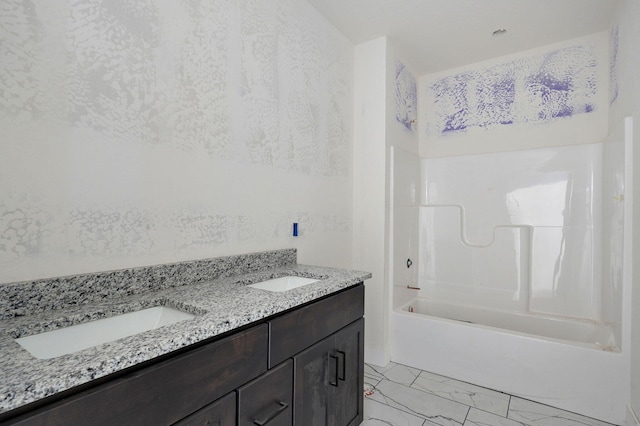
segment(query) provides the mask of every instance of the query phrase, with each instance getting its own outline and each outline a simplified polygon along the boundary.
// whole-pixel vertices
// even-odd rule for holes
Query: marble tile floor
[[[430,426],[434,425],[497,426],[612,426],[608,423],[533,402],[497,391],[458,381],[417,369],[394,363],[390,364],[383,368],[365,364],[364,426]]]

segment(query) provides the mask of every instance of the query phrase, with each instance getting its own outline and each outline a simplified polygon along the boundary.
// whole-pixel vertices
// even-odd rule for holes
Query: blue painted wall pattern
[[[417,119],[417,83],[415,78],[402,62],[396,60],[395,69],[395,81],[396,95],[395,99],[396,107],[396,121],[409,131],[415,132]]]
[[[594,49],[589,46],[572,46],[532,57],[520,59],[478,70],[469,71],[441,78],[433,82],[430,87],[434,110],[427,126],[427,131],[436,131],[441,135],[463,132],[472,127],[488,129],[497,126],[521,123],[539,123],[590,112],[595,109],[594,99],[597,92],[596,77],[596,59]]]
[[[511,63],[490,68],[478,76],[478,85],[476,90],[477,106],[477,124],[481,127],[488,127],[494,124],[512,124],[514,112],[513,108],[515,100],[515,72]]]
[[[441,79],[432,85],[432,89],[435,95],[434,105],[439,114],[440,128],[443,132],[458,131],[466,129],[469,125],[469,109],[468,86],[474,77],[474,73],[464,73]]]

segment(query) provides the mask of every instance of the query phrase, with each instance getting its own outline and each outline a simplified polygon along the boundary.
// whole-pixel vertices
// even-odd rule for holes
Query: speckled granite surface
[[[126,296],[202,282],[226,276],[254,272],[269,268],[296,264],[296,249],[285,249],[271,251],[159,265],[141,267],[39,280],[27,282],[0,285],[0,320],[46,310],[62,308],[119,297]]]
[[[50,280],[61,285],[48,288],[44,282],[13,284],[2,289],[0,298],[11,297],[3,302],[3,319],[0,323],[0,413],[10,410],[189,345],[265,318],[288,309],[354,285],[371,277],[371,273],[295,264],[296,250],[279,250],[268,252],[130,270]],[[49,360],[36,359],[15,342],[14,338],[153,306],[171,306],[196,314],[195,318]],[[272,292],[251,288],[247,284],[287,275],[294,275],[320,279],[319,282],[284,292]]]

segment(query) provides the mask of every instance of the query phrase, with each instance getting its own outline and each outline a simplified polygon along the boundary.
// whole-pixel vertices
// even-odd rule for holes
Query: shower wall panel
[[[625,137],[631,137],[625,133],[624,122],[620,122],[609,137],[603,144],[603,215],[602,286],[602,316],[604,321],[612,326],[618,342],[623,342],[621,332],[622,328],[623,296],[624,287],[623,278],[624,239],[625,233],[624,225],[625,219],[625,192],[626,187],[625,164],[626,153],[625,148]]]
[[[491,242],[485,246],[471,245],[465,242],[461,237],[463,210],[461,206],[451,205],[428,205],[420,207],[420,280],[421,294],[440,300],[501,309],[523,311],[528,309],[530,228],[525,226],[504,226],[496,227]]]
[[[415,296],[415,291],[410,288],[419,286],[419,279],[418,275],[420,262],[419,253],[419,208],[421,189],[421,166],[420,159],[416,155],[394,146],[391,149],[391,168],[392,180],[391,184],[392,216],[391,236],[390,237],[392,253],[390,255],[392,272],[391,273],[394,289],[393,300],[394,308],[403,304]]]
[[[422,279],[434,279],[433,286],[425,281],[424,295],[460,301],[460,289],[466,286],[466,297],[479,300],[496,300],[500,307],[506,306],[483,288],[489,280],[492,288],[508,291],[512,306],[531,311],[563,316],[599,320],[601,316],[601,231],[602,143],[563,147],[421,160],[423,190],[422,199],[425,206],[441,205],[456,206],[453,211],[430,218],[426,211],[421,217],[421,244]],[[448,270],[438,265],[437,257],[448,259]],[[430,276],[429,262],[441,269]],[[522,289],[524,274],[528,275],[527,290]],[[463,213],[458,220],[455,211]],[[527,244],[531,251],[522,249]]]

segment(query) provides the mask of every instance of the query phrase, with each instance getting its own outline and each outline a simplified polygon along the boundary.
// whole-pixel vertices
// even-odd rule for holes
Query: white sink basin
[[[247,286],[251,287],[274,292],[282,292],[303,286],[319,281],[320,280],[302,277],[294,276],[287,276],[268,280],[249,285]]]
[[[188,319],[193,319],[195,315],[168,307],[159,306],[80,324],[15,339],[25,349],[38,359],[48,359],[75,352],[101,344],[113,341]]]

